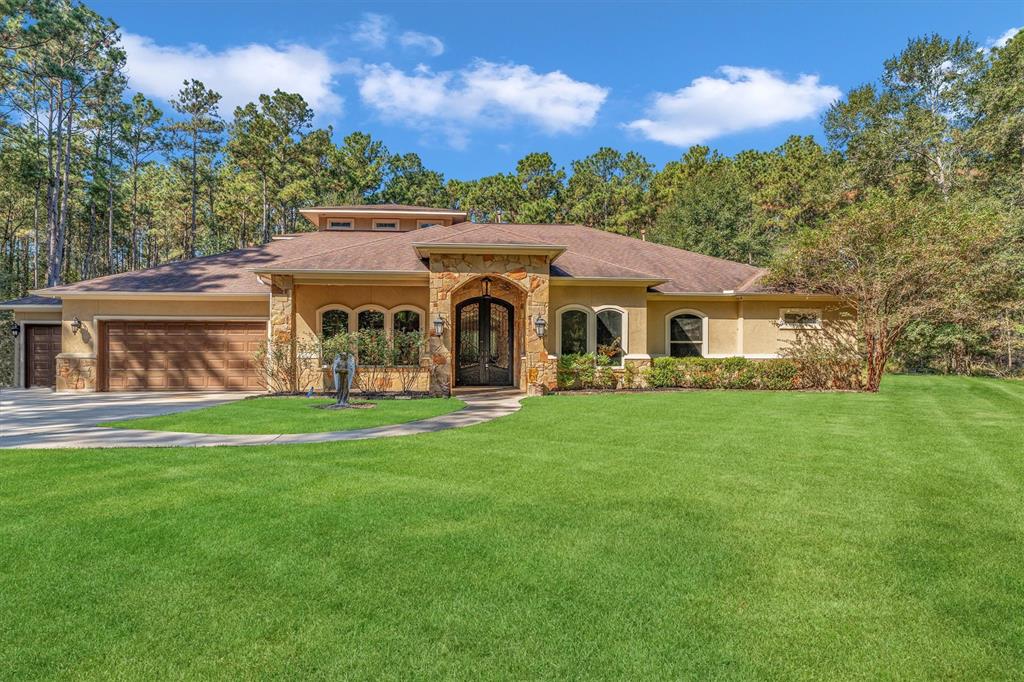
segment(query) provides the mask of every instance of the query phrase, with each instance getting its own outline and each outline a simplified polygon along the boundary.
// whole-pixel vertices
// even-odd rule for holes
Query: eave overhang
[[[62,310],[62,305],[58,304],[40,305],[42,304],[12,304],[10,305],[0,305],[0,310],[9,310],[19,312],[48,312],[46,311],[59,312]]]

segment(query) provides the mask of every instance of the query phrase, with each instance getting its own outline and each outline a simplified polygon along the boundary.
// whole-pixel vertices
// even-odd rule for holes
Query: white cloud
[[[230,117],[235,107],[255,100],[261,94],[271,94],[275,88],[301,94],[318,115],[339,115],[343,107],[343,99],[332,91],[333,77],[344,70],[345,65],[334,63],[324,51],[297,44],[288,44],[275,47],[255,43],[214,52],[202,45],[162,46],[145,36],[123,33],[122,42],[127,54],[127,69],[131,87],[149,96],[169,100],[175,97],[186,79],[197,79],[222,95],[220,110],[225,117]]]
[[[444,53],[445,47],[443,42],[438,38],[434,36],[414,31],[405,31],[399,38],[400,45],[404,48],[421,49],[431,56],[438,56]]]
[[[375,13],[363,13],[361,20],[355,24],[352,30],[352,37],[354,41],[368,49],[381,49],[386,46],[391,25],[391,17]]]
[[[388,64],[368,66],[360,80],[359,91],[363,102],[378,111],[384,118],[422,129],[437,128],[448,134],[450,144],[457,146],[465,145],[468,126],[503,126],[519,120],[531,123],[549,133],[572,132],[592,125],[609,92],[601,86],[574,80],[560,71],[537,73],[528,65],[500,64],[479,60],[457,72],[433,72],[422,64],[409,74]]]
[[[794,81],[787,81],[777,73],[763,69],[742,67],[723,66],[719,70],[724,77],[700,77],[673,93],[656,93],[645,117],[623,125],[627,129],[636,131],[649,139],[680,147],[701,143],[726,134],[767,127],[784,122],[800,120],[813,116],[842,95],[841,90],[834,86],[821,84],[817,75],[801,75]]]
[[[991,48],[1004,48],[1008,42],[1024,27],[1015,27],[1009,29],[999,37],[988,41],[988,46]]]

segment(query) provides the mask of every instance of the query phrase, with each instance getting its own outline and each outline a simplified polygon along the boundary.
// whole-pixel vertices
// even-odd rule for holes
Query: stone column
[[[430,360],[429,370],[430,374],[429,387],[430,394],[436,396],[450,396],[452,387],[451,364],[454,341],[454,320],[450,294],[458,280],[458,276],[452,272],[444,270],[444,265],[437,259],[432,258],[431,262],[429,310],[426,325],[428,332],[428,352]],[[439,317],[444,321],[444,330],[440,337],[434,335],[434,320]]]
[[[526,390],[528,395],[542,395],[556,388],[556,372],[555,361],[548,356],[543,339],[537,335],[536,321],[539,316],[548,321],[548,331],[553,330],[554,326],[550,324],[549,303],[549,279],[547,258],[534,255],[530,260],[539,262],[531,262],[530,274],[524,273],[528,290],[526,303],[525,338],[525,352]],[[514,278],[519,274],[514,272],[509,275]]]
[[[270,319],[270,330],[271,340],[276,343],[289,345],[289,360],[293,365],[296,361],[295,350],[295,320],[294,297],[294,284],[292,276],[286,275],[272,275],[271,280]],[[290,386],[290,390],[297,391],[298,386]]]

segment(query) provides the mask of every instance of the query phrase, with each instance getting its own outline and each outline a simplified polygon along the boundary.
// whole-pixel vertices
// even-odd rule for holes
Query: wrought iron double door
[[[510,303],[489,297],[478,297],[459,304],[456,310],[456,380],[458,385],[469,386],[494,386],[513,385],[513,346],[514,312]]]

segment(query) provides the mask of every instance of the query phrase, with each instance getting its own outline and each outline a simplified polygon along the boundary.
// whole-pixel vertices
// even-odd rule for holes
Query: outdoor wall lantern
[[[81,331],[83,324],[79,317],[75,316],[72,321],[70,325],[71,330],[73,334],[77,334]]]
[[[14,322],[12,322],[9,327],[9,331],[13,338],[18,338],[21,330],[20,325]]]
[[[438,337],[442,336],[444,328],[444,321],[439,314],[433,321],[433,327],[434,335]]]
[[[541,338],[545,337],[547,321],[542,317],[544,316],[538,315],[535,321],[536,335]]]
[[[481,281],[482,289],[482,294],[484,298],[490,298],[490,285],[492,280],[488,277],[484,277]]]

